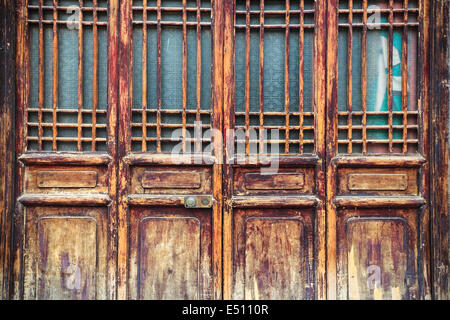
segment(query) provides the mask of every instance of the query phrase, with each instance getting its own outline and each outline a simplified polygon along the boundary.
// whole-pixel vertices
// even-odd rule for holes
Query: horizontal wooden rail
[[[103,206],[108,205],[112,202],[109,196],[105,194],[38,194],[26,194],[18,198],[19,202],[25,205],[46,206],[52,205],[59,206]]]
[[[185,198],[191,195],[164,195],[142,194],[132,194],[127,196],[127,204],[131,206],[185,206]],[[211,195],[195,195],[195,197],[199,197],[204,196],[206,197]],[[216,203],[216,200],[213,199],[213,203]]]
[[[19,161],[25,164],[30,165],[107,165],[112,159],[108,154],[96,153],[67,153],[61,152],[53,153],[38,152],[40,153],[30,153],[24,154],[19,157]]]
[[[321,202],[317,197],[313,196],[239,196],[235,197],[232,197],[229,203],[232,207],[241,208],[258,208],[267,207],[271,208],[290,207],[312,207],[317,205]]]
[[[409,167],[419,167],[427,161],[421,156],[396,156],[392,155],[386,156],[382,156],[338,156],[332,160],[332,164],[340,167],[344,167],[348,166],[355,167],[359,166],[363,167],[365,166],[388,167],[396,166]]]
[[[254,166],[258,167],[263,166],[268,166],[276,160],[280,166],[307,166],[311,167],[320,164],[321,160],[318,156],[314,155],[310,156],[288,156],[280,155],[276,157],[268,155],[266,156],[262,156],[254,157],[250,156],[244,157],[233,157],[228,159],[227,164],[231,164],[238,167],[250,166]]]
[[[199,154],[197,155],[188,155],[174,156],[171,154],[153,154],[144,153],[140,154],[130,154],[123,158],[124,162],[130,165],[154,165],[152,164],[165,165],[183,164],[186,165],[211,165],[216,162],[216,158],[212,156]]]
[[[338,207],[357,207],[355,208],[366,207],[419,207],[427,203],[422,197],[416,196],[339,196],[334,199],[334,204]]]

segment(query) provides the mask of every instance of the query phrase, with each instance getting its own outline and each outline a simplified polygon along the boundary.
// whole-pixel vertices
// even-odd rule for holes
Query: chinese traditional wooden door
[[[15,298],[40,299],[421,299],[430,297],[428,189],[428,0],[353,1],[273,0],[108,0],[20,0],[17,5],[17,186],[14,237],[13,289]]]

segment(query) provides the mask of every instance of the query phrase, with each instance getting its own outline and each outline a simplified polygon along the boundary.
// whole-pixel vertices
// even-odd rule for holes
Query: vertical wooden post
[[[117,298],[117,243],[118,209],[117,202],[118,168],[117,137],[118,99],[119,95],[118,93],[119,75],[118,71],[119,37],[119,0],[109,0],[108,5],[108,87],[107,91],[108,95],[108,138],[107,142],[108,146],[108,150],[112,158],[112,160],[108,166],[110,180],[109,191],[110,198],[114,200],[109,207],[109,231],[115,243],[111,243],[109,247],[109,262],[108,279],[109,287],[108,298],[112,300]]]
[[[120,3],[119,70],[119,98],[118,103],[119,117],[118,115],[119,126],[118,131],[121,138],[118,144],[118,169],[119,177],[117,185],[118,187],[118,237],[118,261],[117,298],[125,301],[128,297],[127,283],[128,271],[128,208],[126,202],[129,170],[129,166],[123,161],[123,157],[130,152],[131,147],[131,132],[130,127],[131,103],[132,99],[130,87],[132,89],[132,58],[131,54],[132,42],[132,15],[131,0],[127,0]]]
[[[327,299],[333,300],[337,298],[337,292],[336,245],[337,241],[336,228],[336,208],[333,202],[336,190],[336,168],[331,160],[336,156],[337,152],[337,122],[336,124],[337,88],[338,70],[337,66],[338,38],[338,6],[339,4],[337,0],[328,0],[327,13],[327,54],[326,61],[327,77],[326,81],[327,95],[327,119],[326,147],[327,187],[326,186],[327,194],[327,256]]]
[[[0,299],[8,299],[10,295],[10,286],[11,238],[14,195],[14,174],[14,125],[15,85],[15,67],[14,60],[15,45],[14,0],[2,0],[0,3],[0,21],[1,25],[0,44],[0,73],[1,77],[0,84],[0,177],[0,280]]]
[[[214,154],[216,158],[216,162],[213,167],[213,196],[216,200],[213,210],[213,265],[214,299],[222,299],[222,204],[223,194],[222,190],[223,158],[223,141],[221,133],[223,132],[223,113],[224,108],[223,93],[223,81],[224,77],[223,66],[223,44],[224,30],[223,32],[224,21],[223,2],[216,0],[212,2],[213,13],[212,17],[213,39],[213,71],[212,75],[213,87],[212,91],[213,117],[212,125],[214,130]]]
[[[234,18],[235,2],[232,0],[226,0],[224,3],[224,58],[223,62],[224,68],[224,89],[223,93],[224,101],[224,117],[223,121],[224,139],[224,146],[234,144],[234,137],[232,134],[228,135],[234,127],[234,98],[235,94],[234,90],[235,66],[235,43]],[[223,188],[224,192],[223,221],[223,298],[229,300],[232,296],[232,270],[233,260],[231,247],[232,243],[231,226],[232,228],[232,207],[229,200],[232,194],[232,186],[229,178],[232,173],[232,167],[228,160],[234,157],[234,153],[227,149],[225,151],[225,162],[223,168]],[[230,144],[229,140],[233,141]]]
[[[326,252],[326,185],[325,176],[326,144],[326,56],[327,14],[325,1],[317,1],[315,11],[315,27],[318,29],[315,31],[314,64],[314,68],[316,71],[313,76],[314,96],[315,123],[316,131],[316,150],[317,154],[321,160],[316,167],[316,186],[318,195],[320,202],[316,209],[317,215],[317,260],[318,260],[316,272],[317,286],[317,299],[324,301],[327,297]]]
[[[430,198],[431,206],[431,238],[432,244],[431,257],[433,299],[447,300],[449,298],[448,275],[449,260],[448,253],[449,249],[448,245],[448,213],[449,209],[448,198],[448,161],[449,151],[448,138],[449,84],[449,49],[448,45],[449,27],[449,10],[450,2],[446,0],[431,1],[432,4],[431,57],[431,106],[431,171],[431,194]]]

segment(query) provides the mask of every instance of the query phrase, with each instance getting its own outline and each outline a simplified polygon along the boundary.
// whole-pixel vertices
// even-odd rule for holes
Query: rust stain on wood
[[[37,184],[39,188],[95,188],[97,185],[98,174],[94,171],[38,171],[37,174]]]
[[[145,171],[142,176],[141,181],[143,188],[147,188],[151,189],[155,188],[162,189],[160,188],[166,189],[179,188],[181,189],[186,188],[193,189],[197,189],[201,187],[201,178],[199,172],[162,171],[158,172],[150,171]]]
[[[403,191],[407,190],[408,184],[408,178],[407,174],[349,174],[348,179],[348,189],[352,191],[361,191],[365,190],[376,191]]]
[[[305,178],[303,173],[281,173],[273,175],[262,175],[258,173],[246,173],[244,178],[245,184],[246,189],[251,190],[301,190],[304,186],[304,182]]]

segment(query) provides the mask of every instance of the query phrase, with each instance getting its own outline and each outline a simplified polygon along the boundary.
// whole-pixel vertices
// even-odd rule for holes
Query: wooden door
[[[326,297],[325,258],[325,65],[325,27],[326,3],[322,1],[235,1],[227,0],[225,4],[224,94],[225,112],[224,127],[231,132],[227,134],[226,162],[224,170],[224,297],[230,299],[313,299]]]
[[[26,0],[17,2],[18,21],[17,25],[16,140],[17,168],[16,190],[17,202],[14,220],[14,232],[13,297],[27,299],[115,299],[116,251],[116,183],[117,179],[116,144],[117,73],[115,59],[117,55],[117,1],[48,1]]]
[[[429,84],[429,26],[430,2],[426,0],[412,1],[332,1],[328,2],[327,83],[327,264],[328,298],[350,299],[430,299],[429,188],[428,90]]]
[[[119,166],[119,198],[118,297],[136,299],[216,299],[221,297],[221,210],[222,188],[221,145],[213,130],[221,131],[222,107],[222,42],[220,1],[128,1],[121,1],[120,57]]]
[[[428,84],[429,0],[394,1],[234,0],[215,1],[197,0],[23,0],[17,2],[16,210],[14,217],[13,298],[42,299],[422,299],[430,296],[428,185]]]

